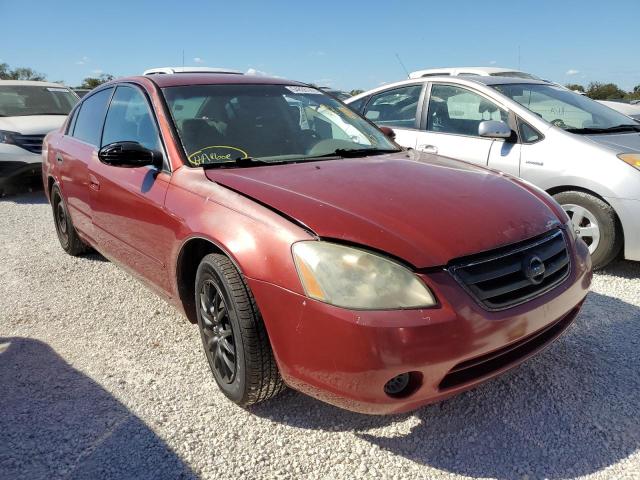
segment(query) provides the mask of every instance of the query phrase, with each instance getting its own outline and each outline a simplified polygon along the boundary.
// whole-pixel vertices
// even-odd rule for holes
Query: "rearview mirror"
[[[395,141],[396,134],[392,128],[384,126],[377,127],[382,131],[385,136],[393,141]]]
[[[158,152],[148,149],[137,142],[129,141],[117,142],[109,144],[101,148],[98,153],[99,160],[107,165],[132,168],[150,165],[157,165],[161,163],[162,159],[162,155]]]
[[[491,120],[481,121],[478,128],[478,132],[479,136],[483,137],[494,138],[507,138],[511,137],[512,133],[511,129],[504,121],[500,121]]]

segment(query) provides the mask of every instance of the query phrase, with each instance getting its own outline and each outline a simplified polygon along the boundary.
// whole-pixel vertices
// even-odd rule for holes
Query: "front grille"
[[[447,269],[461,285],[485,308],[491,310],[502,310],[525,302],[546,292],[559,284],[568,276],[570,269],[570,259],[564,234],[559,228],[550,233],[524,242],[494,251],[452,262]]]
[[[33,153],[40,154],[42,151],[42,145],[45,135],[22,135],[14,135],[13,138],[16,144],[17,145]]]
[[[579,305],[559,320],[524,338],[502,348],[484,355],[459,363],[450,370],[441,381],[439,385],[439,390],[445,390],[467,384],[491,375],[513,365],[537,352],[561,335],[569,326],[576,317],[581,305]]]

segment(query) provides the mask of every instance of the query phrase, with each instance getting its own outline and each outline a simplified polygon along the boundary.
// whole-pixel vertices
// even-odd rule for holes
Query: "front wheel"
[[[594,269],[603,268],[617,257],[622,247],[623,237],[617,216],[611,206],[600,199],[587,193],[578,191],[568,191],[554,195],[555,200],[561,205],[570,218],[576,233],[587,245],[591,254]]]
[[[196,274],[195,296],[198,324],[206,356],[218,386],[227,397],[242,407],[260,402],[275,396],[285,388],[275,361],[266,329],[254,299],[243,278],[230,260],[226,256],[218,254],[209,254],[201,261]]]

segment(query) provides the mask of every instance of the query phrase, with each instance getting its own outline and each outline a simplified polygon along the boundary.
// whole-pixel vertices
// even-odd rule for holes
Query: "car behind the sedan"
[[[324,401],[355,411],[380,414],[410,410],[468,389],[509,369],[541,350],[567,329],[579,311],[592,277],[587,245],[578,241],[565,213],[548,195],[518,181],[469,164],[402,150],[372,124],[317,88],[286,80],[242,76],[181,74],[126,78],[106,84],[85,96],[61,130],[46,137],[43,176],[61,246],[71,255],[82,255],[90,246],[127,269],[198,324],[208,364],[222,393],[243,407],[273,397],[287,385]]]

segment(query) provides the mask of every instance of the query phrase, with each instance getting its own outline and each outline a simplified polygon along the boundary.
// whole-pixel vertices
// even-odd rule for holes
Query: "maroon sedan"
[[[588,248],[576,239],[563,210],[545,193],[516,179],[459,161],[403,151],[379,129],[333,98],[310,86],[286,80],[222,74],[185,74],[126,78],[106,84],[84,97],[61,130],[46,136],[43,175],[61,245],[72,256],[93,248],[135,275],[199,326],[206,356],[216,381],[226,396],[244,407],[274,396],[286,385],[340,407],[367,413],[404,412],[468,389],[515,366],[553,341],[573,322],[592,280]]]

